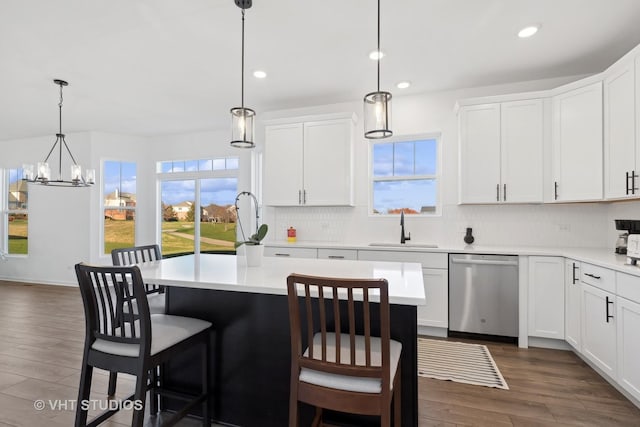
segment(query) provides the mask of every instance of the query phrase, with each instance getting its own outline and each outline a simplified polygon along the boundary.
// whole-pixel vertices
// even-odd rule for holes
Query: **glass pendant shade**
[[[255,114],[254,110],[247,108],[238,107],[231,109],[232,121],[232,140],[230,144],[235,147],[242,148],[252,148],[255,146],[254,139],[254,130]]]
[[[391,123],[391,102],[392,96],[390,92],[378,91],[370,93],[364,96],[364,125],[365,137],[369,139],[378,139],[392,136]]]

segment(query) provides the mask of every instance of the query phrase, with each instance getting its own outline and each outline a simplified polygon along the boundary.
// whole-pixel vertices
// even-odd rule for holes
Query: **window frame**
[[[9,192],[9,188],[11,184],[9,174],[13,170],[20,174],[24,174],[21,167],[17,167],[15,168],[6,168],[0,169],[0,186],[3,195],[0,199],[0,213],[2,217],[2,223],[0,226],[0,235],[3,239],[0,243],[0,251],[4,256],[11,257],[18,257],[25,258],[29,256],[29,235],[28,224],[27,227],[27,253],[11,253],[9,250],[9,216],[12,214],[25,214],[27,217],[27,225],[29,220],[29,191],[28,183],[24,182],[27,189],[27,207],[24,209],[10,209],[8,196]]]
[[[442,196],[441,192],[442,184],[442,132],[429,132],[427,133],[401,135],[385,139],[369,140],[368,175],[368,217],[373,218],[380,218],[397,217],[401,214],[378,213],[374,213],[374,184],[378,182],[405,181],[434,180],[436,192],[435,203],[435,208],[434,212],[421,212],[417,214],[411,214],[412,217],[437,217],[442,216]],[[374,146],[407,142],[414,142],[423,140],[436,140],[436,145],[435,174],[411,175],[374,177]]]
[[[202,207],[201,200],[201,181],[207,179],[235,178],[239,186],[240,181],[240,156],[220,156],[216,157],[188,160],[190,161],[215,160],[224,159],[225,161],[234,160],[238,162],[238,167],[231,169],[220,169],[189,171],[176,171],[162,172],[162,164],[170,162],[179,163],[185,161],[179,159],[156,161],[156,204],[155,208],[156,212],[156,241],[160,242],[159,246],[162,253],[162,237],[163,213],[161,208],[162,204],[162,183],[169,181],[195,181],[194,192],[194,201],[196,205],[194,223],[194,236],[201,236],[200,221],[200,212]],[[200,253],[200,238],[194,238],[194,253]]]

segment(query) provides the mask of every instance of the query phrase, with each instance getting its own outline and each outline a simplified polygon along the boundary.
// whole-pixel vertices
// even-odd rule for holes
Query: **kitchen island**
[[[417,379],[417,323],[416,307],[425,303],[421,264],[412,263],[307,259],[285,259],[265,257],[261,267],[247,267],[243,256],[201,254],[167,259],[141,266],[142,275],[147,283],[155,283],[167,286],[167,311],[171,314],[201,318],[212,322],[214,326],[212,337],[212,375],[210,379],[214,419],[236,426],[284,426],[288,424],[288,408],[290,369],[289,315],[286,294],[286,277],[292,273],[345,278],[386,278],[389,283],[389,298],[391,306],[391,336],[402,343],[402,413],[404,426],[418,426]],[[167,385],[180,389],[198,389],[200,365],[193,366],[192,360],[198,360],[195,353],[176,358],[164,371],[164,379]],[[368,419],[345,418],[335,414],[337,423],[367,425]],[[303,420],[312,416],[312,409],[301,405]]]

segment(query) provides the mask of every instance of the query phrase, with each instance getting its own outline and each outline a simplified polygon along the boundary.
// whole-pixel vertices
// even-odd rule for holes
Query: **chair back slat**
[[[338,288],[334,286],[332,296],[332,303],[334,311],[334,323],[336,331],[341,331],[341,324],[339,304]],[[341,334],[337,333],[336,336],[336,360],[341,362]]]
[[[355,364],[355,352],[356,348],[355,341],[355,306],[353,296],[353,292],[352,288],[348,288],[348,310],[349,322],[350,354],[350,362],[352,365]]]
[[[151,329],[149,309],[143,279],[137,266],[116,267],[94,266],[80,263],[75,266],[78,281],[83,301],[86,323],[86,335],[89,343],[99,339],[120,343],[137,344],[141,346],[141,352],[150,350]],[[134,311],[133,300],[135,300],[138,316],[136,322],[123,322],[122,315],[123,305],[127,305],[130,314]]]
[[[113,249],[111,253],[112,259],[113,266],[125,266],[156,261],[163,259],[158,244],[153,244],[151,245],[147,245],[130,247]],[[161,291],[161,286],[154,284],[147,283],[145,285],[147,293],[155,293]]]
[[[363,377],[380,378],[384,386],[389,386],[390,376],[390,347],[388,285],[386,279],[345,279],[329,278],[292,274],[287,279],[291,334],[292,362],[296,370],[304,367],[330,373]],[[373,346],[373,340],[381,340],[380,346]],[[376,357],[372,357],[373,351],[380,352]],[[314,335],[316,336],[315,347],[321,347],[314,350]],[[335,350],[327,350],[335,344]]]

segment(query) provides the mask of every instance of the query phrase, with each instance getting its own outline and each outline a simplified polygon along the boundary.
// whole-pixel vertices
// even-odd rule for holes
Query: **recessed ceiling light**
[[[540,25],[533,25],[525,27],[518,32],[518,37],[523,38],[527,38],[532,36],[537,33],[540,27]]]
[[[377,60],[381,59],[385,56],[384,52],[376,50],[375,50],[371,52],[370,51],[369,58],[373,60]]]
[[[261,79],[266,78],[267,74],[265,71],[259,70],[257,70],[253,72],[254,77]]]
[[[411,86],[411,82],[407,81],[402,81],[396,84],[397,88],[401,89],[405,89]]]

